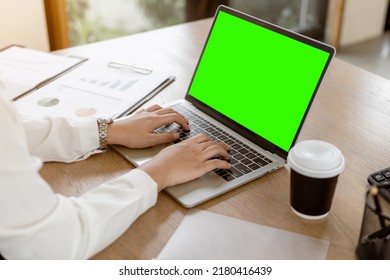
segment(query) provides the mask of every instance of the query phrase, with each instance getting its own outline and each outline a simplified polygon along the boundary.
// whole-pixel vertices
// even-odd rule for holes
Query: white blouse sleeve
[[[84,259],[89,258],[104,248],[121,235],[131,224],[138,217],[157,202],[157,187],[155,182],[143,171],[136,169],[116,179],[102,185],[80,197],[66,197],[54,193],[50,187],[40,176],[38,172],[42,164],[40,159],[30,154],[30,149],[36,154],[43,154],[44,160],[57,160],[70,161],[75,159],[87,151],[92,150],[96,147],[96,140],[83,142],[84,133],[83,129],[90,130],[85,134],[96,134],[96,122],[91,129],[87,123],[81,130],[76,124],[68,123],[62,119],[48,119],[36,122],[27,129],[28,136],[34,138],[27,142],[22,123],[7,101],[0,98],[0,130],[2,134],[0,146],[0,252],[6,259]],[[72,149],[67,146],[76,145],[76,150]],[[55,137],[53,131],[62,137]],[[33,131],[32,127],[39,127]],[[54,147],[54,153],[50,147]],[[71,130],[70,134],[65,132]],[[55,143],[63,141],[66,143]]]
[[[23,123],[27,138],[28,147],[31,154],[38,156],[44,161],[53,161],[70,162],[85,158],[98,151],[99,144],[98,137],[98,126],[95,119],[88,119],[81,121],[72,120],[59,117],[48,117],[41,119],[33,119],[23,116]]]

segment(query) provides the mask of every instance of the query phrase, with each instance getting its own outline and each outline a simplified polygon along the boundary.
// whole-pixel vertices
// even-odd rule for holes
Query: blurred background
[[[372,1],[362,0],[0,0],[0,49],[10,44],[17,44],[41,50],[51,51],[137,33],[206,18],[212,17],[218,5],[223,4],[284,27],[328,43],[336,47],[338,57],[358,66],[379,74],[390,79],[390,31],[389,0],[376,0]]]
[[[325,25],[327,1],[321,0],[236,0],[224,1],[216,0],[212,1],[206,0],[133,0],[67,0],[68,27],[71,45],[77,45],[145,31],[213,16],[216,9],[220,4],[227,5],[255,16],[282,26],[302,32],[309,33],[313,36],[322,37]]]

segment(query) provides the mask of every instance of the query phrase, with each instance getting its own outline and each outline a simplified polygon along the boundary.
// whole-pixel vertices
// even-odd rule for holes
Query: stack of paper
[[[133,65],[128,65],[116,62],[98,61],[89,61],[85,59],[61,56],[16,46],[12,46],[0,52],[0,78],[4,84],[0,93],[5,95],[9,100],[16,100],[15,105],[23,115],[35,118],[41,118],[47,116],[54,116],[70,118],[95,118],[99,117],[114,118],[131,113],[173,81],[175,77],[167,75],[159,69],[151,69]]]

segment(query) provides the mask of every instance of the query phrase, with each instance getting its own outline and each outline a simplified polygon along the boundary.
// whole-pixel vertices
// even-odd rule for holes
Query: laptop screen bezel
[[[226,116],[220,113],[201,101],[190,95],[189,92],[205,50],[211,34],[220,12],[224,12],[247,21],[283,35],[321,50],[327,52],[329,55],[328,59],[324,67],[301,121],[290,147],[293,147],[299,135],[308,113],[331,61],[335,53],[335,48],[329,45],[289,30],[241,12],[223,5],[220,5],[217,10],[205,43],[196,66],[190,83],[186,92],[185,99],[192,103],[196,107],[231,129],[257,145],[270,152],[278,155],[284,159],[287,159],[288,152],[264,138],[248,129]]]

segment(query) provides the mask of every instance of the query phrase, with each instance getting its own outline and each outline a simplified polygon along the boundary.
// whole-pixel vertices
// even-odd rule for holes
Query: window
[[[318,39],[322,39],[325,27],[327,0],[109,0],[45,0],[51,46],[52,50],[123,36],[185,22],[213,16],[217,7],[221,4],[227,5],[260,18]]]

